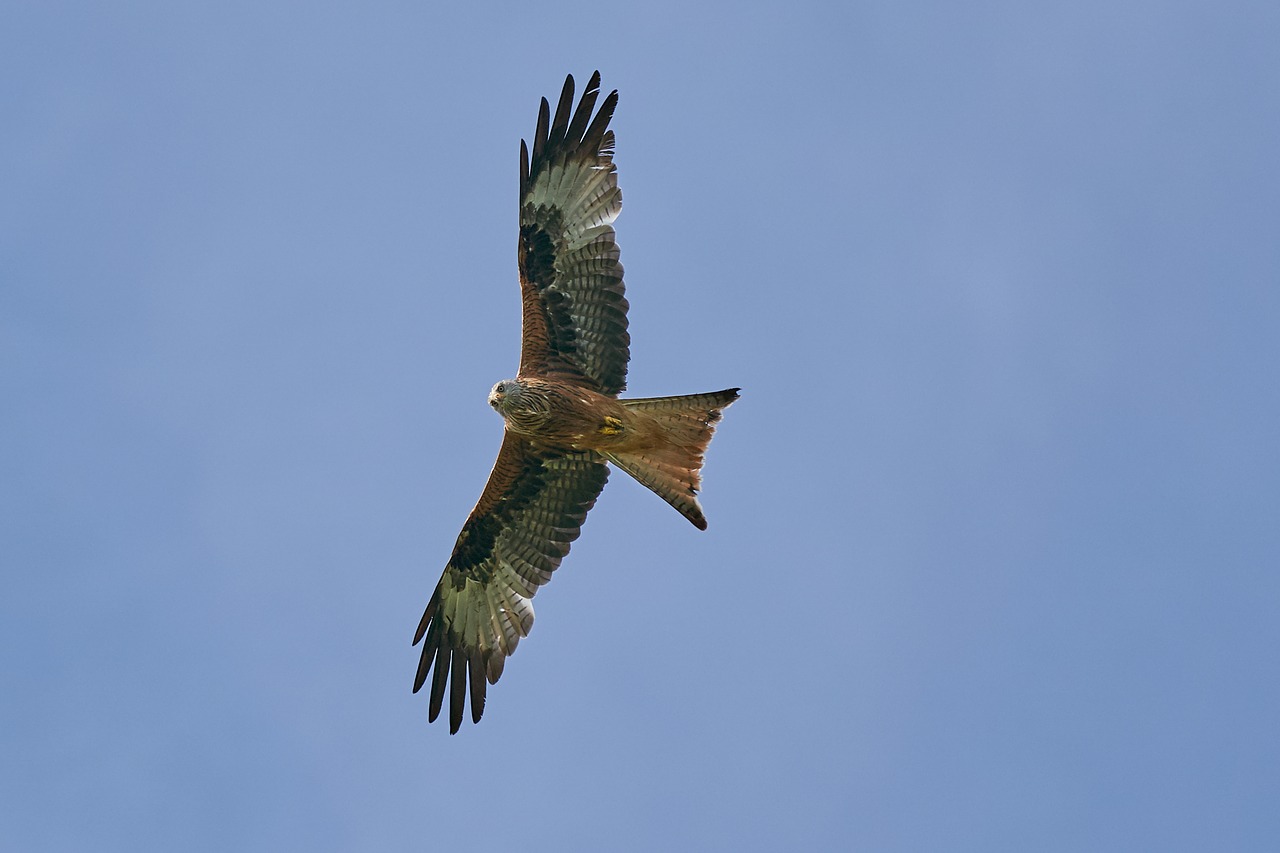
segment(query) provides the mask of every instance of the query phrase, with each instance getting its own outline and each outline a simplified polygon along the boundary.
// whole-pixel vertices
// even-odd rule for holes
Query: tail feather
[[[665,500],[697,527],[705,531],[707,523],[696,495],[701,486],[701,471],[705,454],[723,410],[738,398],[740,389],[733,388],[717,392],[679,396],[619,400],[625,407],[645,417],[657,426],[660,440],[642,448],[603,452],[608,459]]]

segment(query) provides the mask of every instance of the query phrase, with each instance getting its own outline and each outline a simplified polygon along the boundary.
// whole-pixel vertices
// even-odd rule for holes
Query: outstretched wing
[[[455,734],[461,725],[469,680],[473,723],[482,718],[487,683],[497,683],[506,660],[533,625],[534,611],[530,600],[560,564],[608,478],[608,468],[598,455],[588,452],[567,452],[536,445],[507,431],[490,479],[457,539],[451,559],[429,603],[414,638],[414,645],[425,639],[413,689],[416,694],[431,675],[429,720],[434,721],[440,713],[446,688],[450,680],[450,731]]]
[[[577,107],[573,110],[574,80],[568,76],[552,121],[547,99],[542,100],[531,153],[521,141],[519,265],[523,306],[523,338],[520,375],[550,376],[580,382],[603,394],[616,394],[625,388],[629,346],[622,266],[611,225],[622,207],[613,160],[614,135],[607,127],[617,103],[617,90],[607,96],[593,119],[592,113],[599,91],[600,75],[594,72]]]

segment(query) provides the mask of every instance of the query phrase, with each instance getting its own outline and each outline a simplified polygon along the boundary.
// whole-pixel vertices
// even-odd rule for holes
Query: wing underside
[[[622,207],[613,158],[614,137],[608,126],[617,102],[617,91],[610,93],[592,117],[599,90],[598,71],[591,78],[575,111],[573,78],[568,76],[553,118],[547,100],[542,101],[531,153],[521,141],[519,265],[524,311],[521,375],[557,375],[583,382],[601,393],[616,394],[625,388],[629,346],[622,266],[612,224]]]
[[[469,693],[473,721],[479,721],[484,708],[487,684],[498,682],[507,656],[513,653],[520,639],[529,633],[534,617],[531,599],[559,565],[608,478],[608,468],[600,457],[590,452],[577,453],[536,446],[508,432],[483,495],[459,534],[452,556],[422,618],[413,643],[424,642],[414,685],[415,693],[431,678],[429,720],[439,716],[447,689],[450,699],[450,732],[458,732]]]

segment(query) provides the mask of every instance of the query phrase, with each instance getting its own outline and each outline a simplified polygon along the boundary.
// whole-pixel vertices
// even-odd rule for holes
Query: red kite
[[[624,388],[630,351],[622,268],[612,226],[622,206],[613,160],[614,134],[607,127],[617,104],[617,91],[610,92],[592,118],[601,79],[596,71],[573,110],[574,80],[567,78],[553,119],[546,98],[542,100],[531,153],[521,141],[518,262],[523,308],[522,352],[517,377],[496,383],[487,399],[505,420],[503,443],[486,487],[459,534],[450,559],[415,634],[414,644],[424,641],[413,689],[416,693],[431,677],[429,720],[436,720],[448,689],[451,733],[459,731],[469,691],[473,723],[483,716],[487,684],[497,683],[508,657],[533,626],[532,598],[566,556],[607,479],[611,462],[663,498],[701,530],[707,527],[697,496],[704,454],[723,410],[738,397],[738,388],[696,395],[618,400]]]

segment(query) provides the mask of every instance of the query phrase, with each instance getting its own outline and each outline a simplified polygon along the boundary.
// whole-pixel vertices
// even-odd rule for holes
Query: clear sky
[[[1276,3],[1077,3],[5,3],[0,26],[0,849],[17,851],[550,850],[1265,850],[1280,837],[1280,10]],[[491,691],[484,721],[452,737],[411,691],[414,628],[497,451],[502,423],[484,402],[491,383],[514,373],[520,328],[515,266],[518,141],[533,132],[539,98],[596,69],[622,95],[614,124],[624,209],[617,225],[632,312],[631,394],[645,396],[743,386],[708,455],[705,534],[617,471],[568,559],[536,600],[538,622]]]

